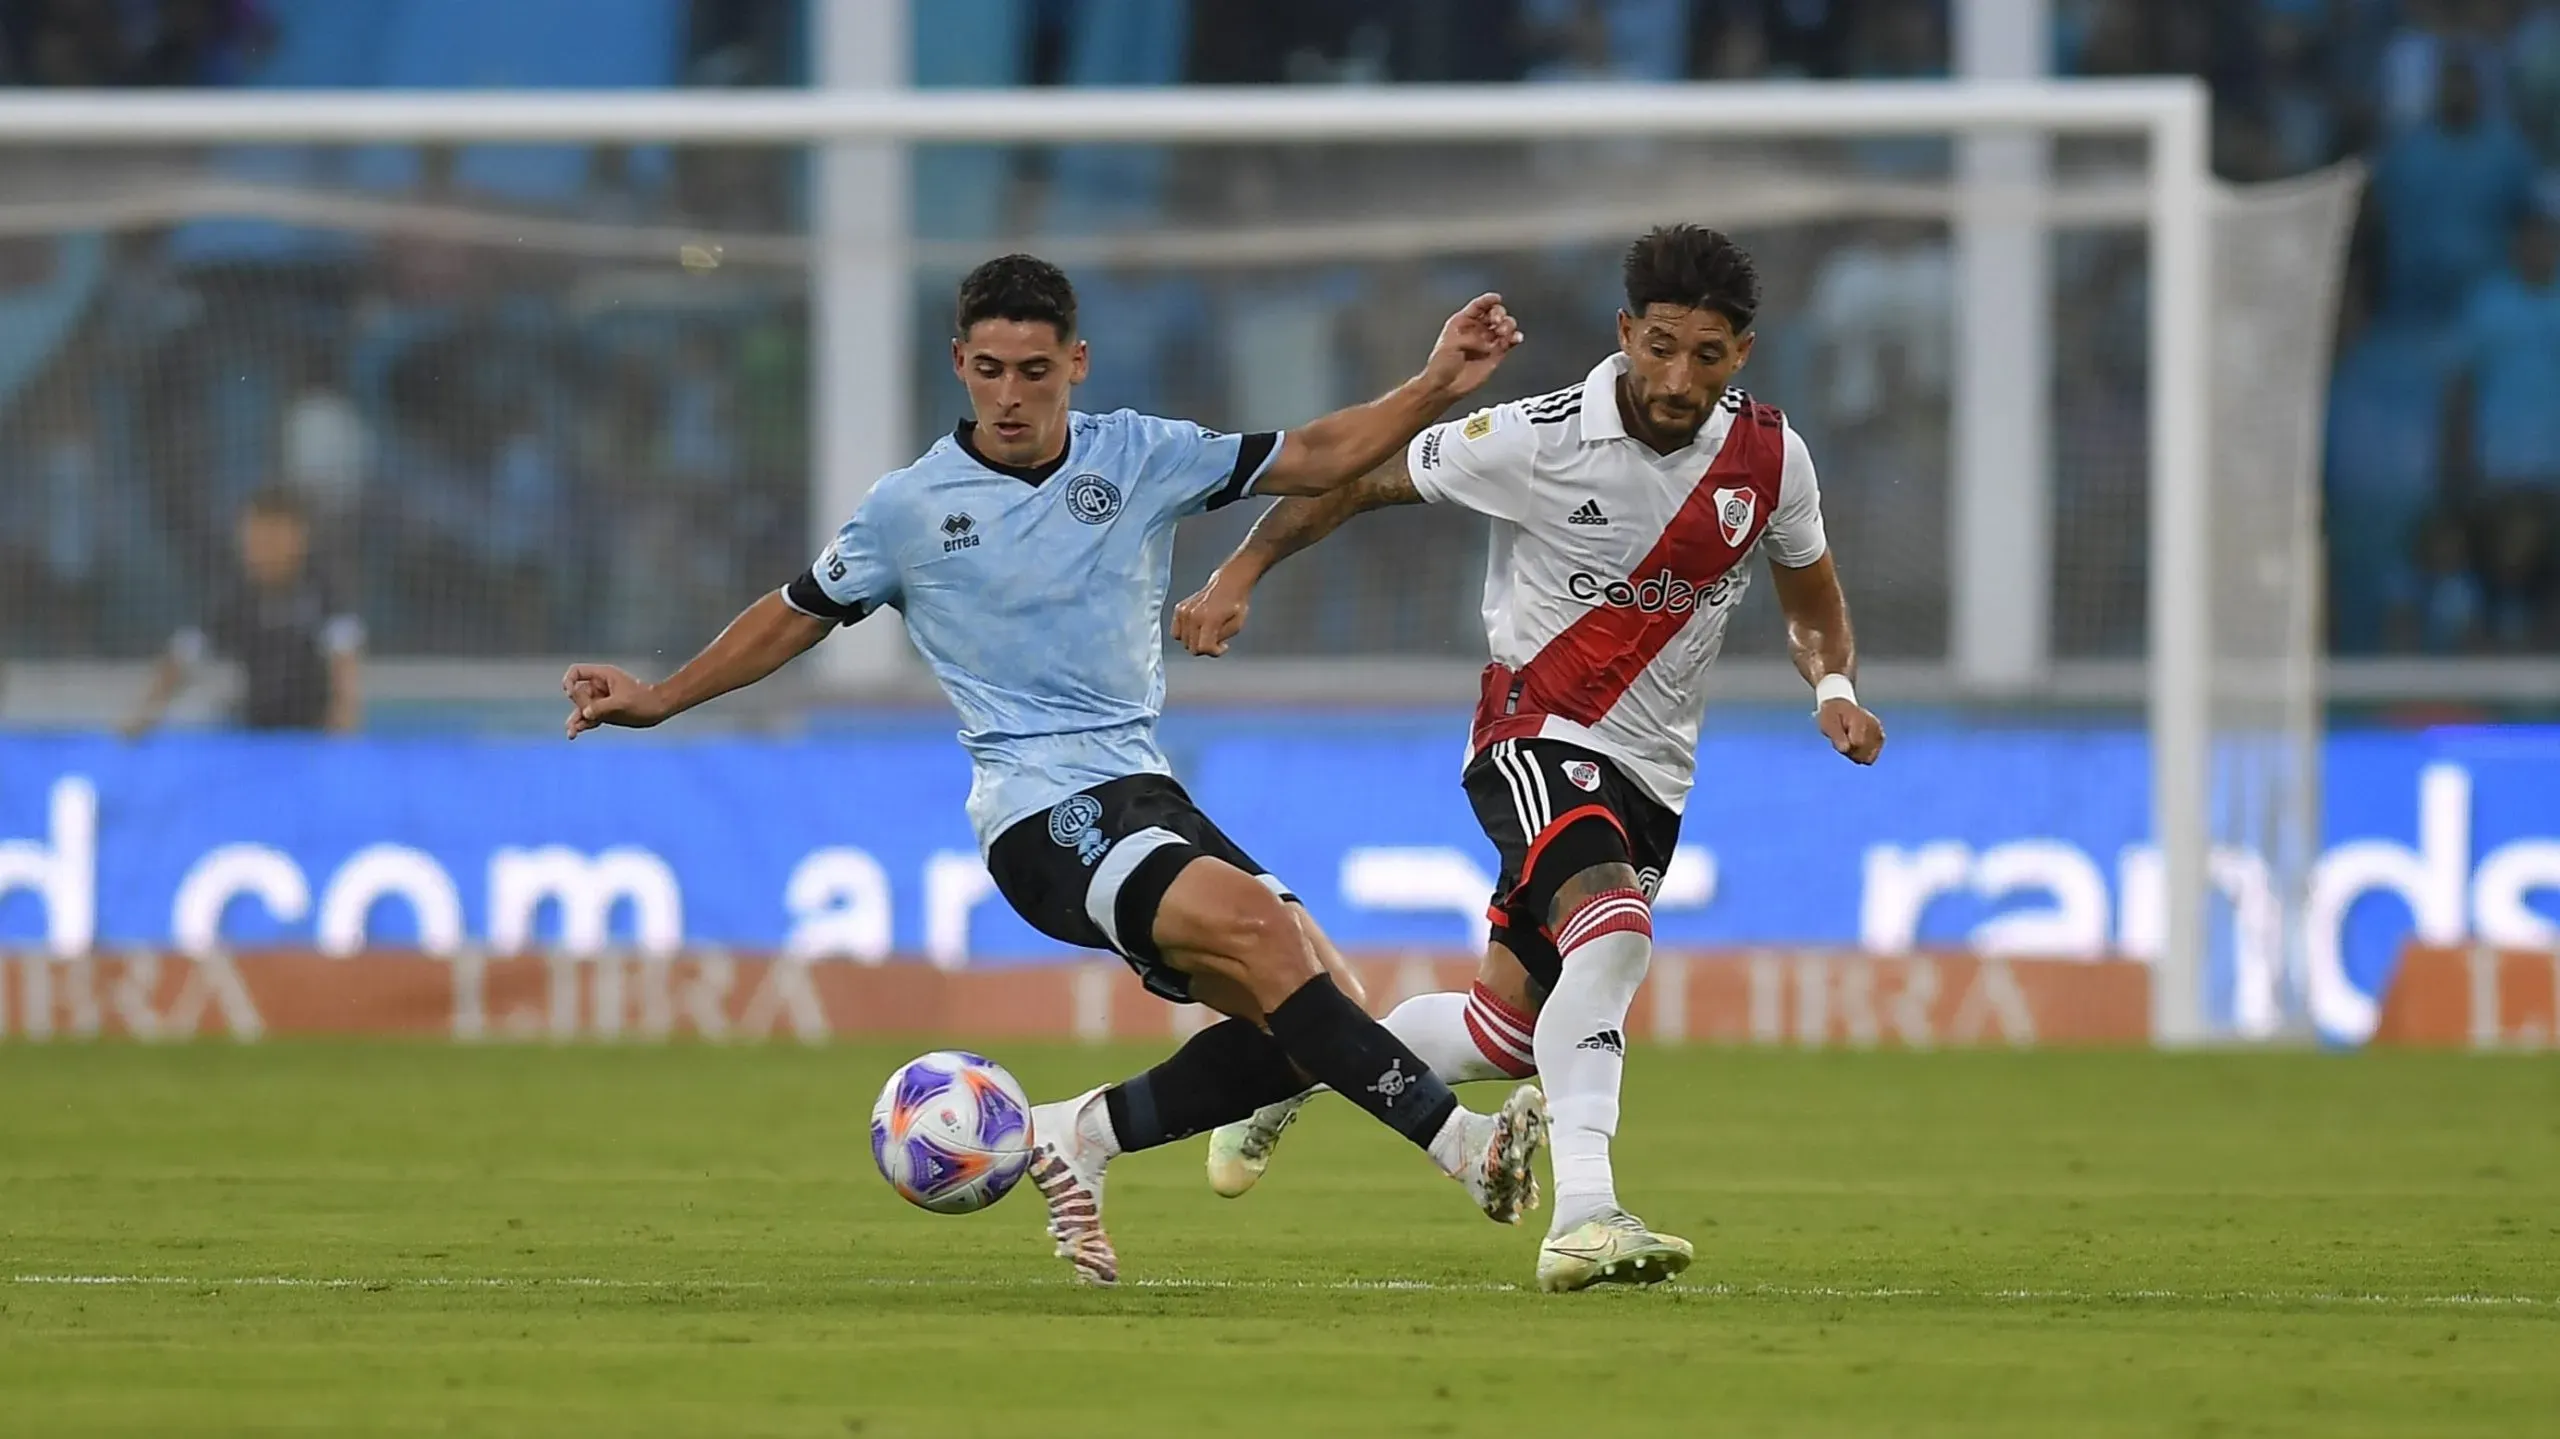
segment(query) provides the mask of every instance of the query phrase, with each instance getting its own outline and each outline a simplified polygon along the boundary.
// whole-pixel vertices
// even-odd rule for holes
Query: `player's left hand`
[[[1859,765],[1871,765],[1878,758],[1886,737],[1880,721],[1874,714],[1851,700],[1834,698],[1824,703],[1817,714],[1817,725],[1839,753]]]
[[[1200,590],[1175,605],[1173,635],[1193,656],[1218,657],[1225,655],[1231,640],[1243,629],[1250,606],[1252,583],[1231,573],[1229,567],[1222,566]]]
[[[1483,293],[1447,320],[1424,368],[1423,377],[1454,400],[1474,391],[1492,375],[1506,355],[1525,338],[1496,293]]]

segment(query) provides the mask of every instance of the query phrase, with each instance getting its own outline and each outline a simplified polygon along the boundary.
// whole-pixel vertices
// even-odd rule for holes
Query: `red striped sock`
[[[1471,1038],[1486,1060],[1511,1078],[1525,1078],[1537,1072],[1533,1046],[1535,1017],[1507,1003],[1480,982],[1470,988],[1464,1018]]]
[[[1590,897],[1570,915],[1555,937],[1555,946],[1560,955],[1568,954],[1585,943],[1609,933],[1636,932],[1651,937],[1649,905],[1640,891],[1629,889],[1604,891]]]

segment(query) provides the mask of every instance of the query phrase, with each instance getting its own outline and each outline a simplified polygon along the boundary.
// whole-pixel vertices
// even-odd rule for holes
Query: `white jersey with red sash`
[[[1707,672],[1751,576],[1746,560],[1764,544],[1776,563],[1800,569],[1827,552],[1816,475],[1807,449],[1777,409],[1728,390],[1691,445],[1665,456],[1626,433],[1616,396],[1626,359],[1614,353],[1576,387],[1504,405],[1426,430],[1408,450],[1408,470],[1421,497],[1482,512],[1493,521],[1483,608],[1490,655],[1470,742],[1471,755],[1500,740],[1543,737],[1581,745],[1609,758],[1664,806],[1679,812],[1693,783]]]

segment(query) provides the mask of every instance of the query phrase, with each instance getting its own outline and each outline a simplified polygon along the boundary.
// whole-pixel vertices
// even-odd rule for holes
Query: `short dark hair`
[[[1071,339],[1076,333],[1077,304],[1073,286],[1061,268],[1031,255],[1015,253],[988,260],[970,271],[959,286],[955,317],[956,333],[964,338],[977,323],[990,319],[1051,323],[1062,339]]]
[[[1635,241],[1627,251],[1623,268],[1628,314],[1641,316],[1655,302],[1690,308],[1711,308],[1724,315],[1737,333],[1750,329],[1760,302],[1760,287],[1755,265],[1747,252],[1721,231],[1687,224],[1657,227]]]
[[[308,508],[299,492],[283,485],[268,485],[257,490],[248,497],[244,509],[245,515],[262,518],[287,519],[300,523],[308,523]]]

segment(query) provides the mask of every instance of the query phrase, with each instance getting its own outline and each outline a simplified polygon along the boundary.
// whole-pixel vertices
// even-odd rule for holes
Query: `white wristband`
[[[1853,683],[1846,675],[1837,673],[1824,674],[1814,687],[1817,715],[1822,706],[1835,699],[1845,700],[1853,704],[1858,703]]]

